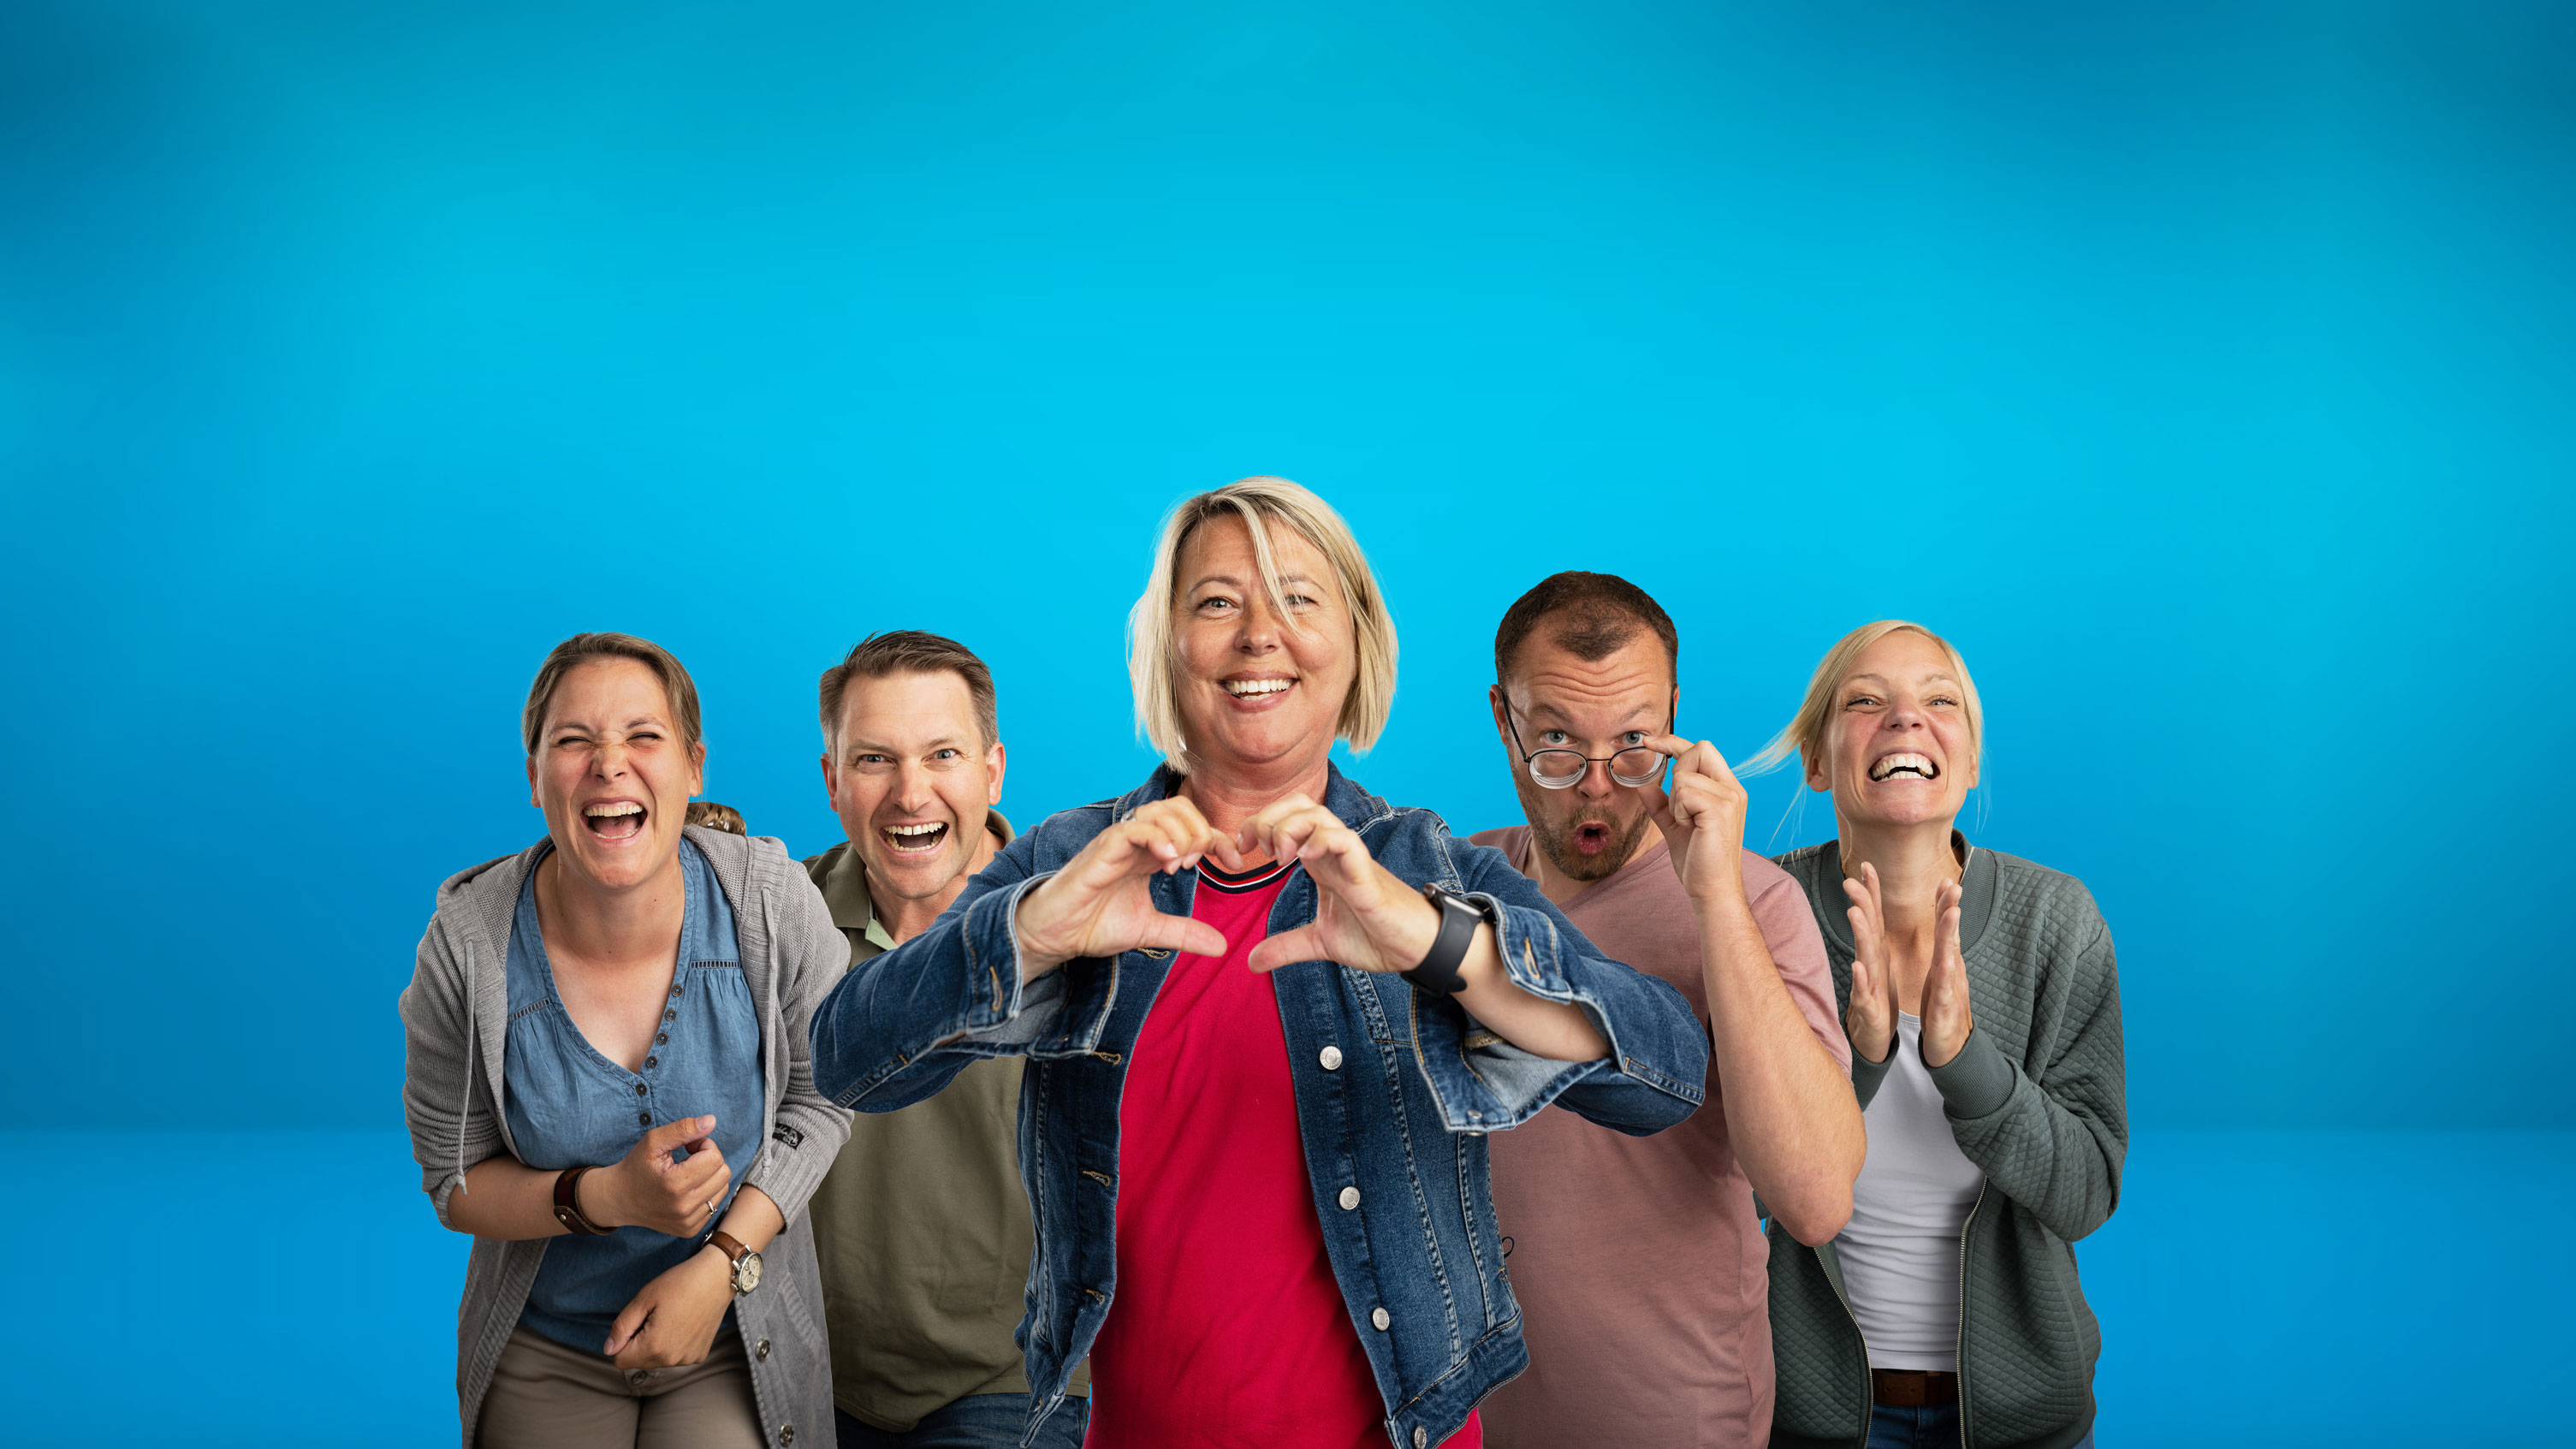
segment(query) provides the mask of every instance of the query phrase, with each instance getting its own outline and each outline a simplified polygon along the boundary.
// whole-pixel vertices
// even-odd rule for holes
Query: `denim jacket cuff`
[[[1023,980],[1015,924],[1016,911],[1027,891],[1049,877],[1040,874],[980,898],[967,908],[961,934],[966,956],[964,1018],[959,1024],[971,1034],[1007,1025],[1021,1013]]]
[[[966,1010],[962,1024],[968,1047],[994,1047],[1035,1042],[1052,1027],[1066,1000],[1066,970],[1060,966],[1031,985],[1023,975],[1015,924],[1016,911],[1026,894],[1056,873],[1045,872],[979,898],[967,909],[962,935],[967,955]]]
[[[1412,1018],[1418,1058],[1450,1132],[1482,1132],[1507,1129],[1526,1121],[1571,1087],[1608,1068],[1610,1061],[1566,1062],[1533,1054],[1509,1043],[1462,1011],[1416,996]],[[1486,907],[1497,922],[1497,945],[1511,983],[1543,999],[1577,1005],[1617,1051],[1601,1010],[1569,982],[1560,967],[1554,926],[1543,913],[1502,903],[1490,894],[1474,893],[1467,897]]]

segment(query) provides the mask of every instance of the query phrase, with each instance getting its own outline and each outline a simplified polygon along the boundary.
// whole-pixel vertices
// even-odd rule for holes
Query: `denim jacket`
[[[1495,909],[1509,977],[1527,992],[1581,1007],[1612,1048],[1608,1059],[1566,1064],[1523,1052],[1401,978],[1320,962],[1297,963],[1274,973],[1306,1165],[1331,1264],[1379,1386],[1392,1445],[1434,1445],[1459,1428],[1476,1403],[1528,1363],[1492,1207],[1485,1133],[1517,1126],[1554,1101],[1617,1130],[1643,1136],[1680,1122],[1702,1103],[1709,1042],[1687,1001],[1668,984],[1603,958],[1500,852],[1454,839],[1433,812],[1390,807],[1333,771],[1324,802],[1393,874],[1414,885],[1437,881]],[[977,1057],[1026,1055],[1018,1150],[1038,1236],[1019,1337],[1033,1394],[1029,1437],[1063,1399],[1071,1366],[1085,1358],[1112,1305],[1121,1098],[1126,1062],[1163,980],[1171,952],[1151,949],[1071,962],[1029,984],[1021,979],[1012,920],[1024,894],[1070,861],[1100,830],[1178,787],[1179,777],[1164,769],[1126,797],[1056,814],[1006,847],[926,933],[851,969],[812,1018],[813,1061],[819,1088],[838,1105],[887,1112],[933,1095]],[[1268,927],[1275,936],[1314,919],[1317,888],[1301,869],[1280,890]],[[1157,908],[1188,916],[1195,873],[1152,878]],[[1335,1205],[1346,1186],[1359,1189],[1360,1210]]]

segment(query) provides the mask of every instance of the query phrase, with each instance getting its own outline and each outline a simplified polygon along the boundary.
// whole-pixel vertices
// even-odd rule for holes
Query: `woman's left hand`
[[[1934,958],[1923,989],[1920,1043],[1922,1058],[1927,1067],[1943,1067],[1956,1057],[1974,1026],[1960,937],[1963,890],[1956,881],[1942,886],[1936,897],[1937,923]]]
[[[1267,853],[1274,861],[1298,860],[1319,888],[1318,910],[1311,924],[1262,940],[1249,955],[1248,963],[1255,972],[1267,972],[1298,961],[1326,960],[1372,972],[1397,974],[1420,965],[1436,940],[1440,926],[1439,910],[1419,891],[1376,862],[1359,836],[1327,809],[1302,795],[1291,795],[1260,811],[1239,833],[1237,844],[1245,854]]]
[[[722,1252],[703,1248],[688,1259],[649,1282],[617,1317],[603,1351],[622,1370],[685,1366],[704,1362],[733,1297],[731,1265]]]

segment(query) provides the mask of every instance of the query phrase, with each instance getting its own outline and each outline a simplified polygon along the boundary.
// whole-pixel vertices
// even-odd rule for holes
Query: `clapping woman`
[[[1838,839],[1778,858],[1805,887],[1827,942],[1869,1141],[1849,1223],[1834,1241],[1811,1250],[1772,1226],[1771,1298],[1778,1376],[1773,1444],[1785,1449],[2069,1448],[2090,1443],[2098,1327],[2081,1291],[2070,1243],[2097,1229],[2115,1208],[2127,1138],[2120,1008],[2112,941],[2088,891],[2072,877],[1966,841],[1954,822],[1980,771],[1983,715],[1964,660],[1945,640],[1918,625],[1885,620],[1853,631],[1824,656],[1795,719],[1749,769],[1798,756],[1809,788],[1832,795]]]
[[[682,824],[704,764],[696,690],[677,659],[650,642],[620,634],[580,634],[557,646],[538,673],[522,716],[531,802],[543,811],[547,834],[526,850],[461,872],[444,884],[401,1007],[409,1048],[404,1100],[415,1155],[442,1225],[474,1236],[459,1321],[458,1392],[464,1443],[537,1449],[788,1445],[832,1427],[819,1283],[803,1207],[846,1134],[847,1116],[813,1091],[805,1024],[848,955],[809,879],[778,843]]]

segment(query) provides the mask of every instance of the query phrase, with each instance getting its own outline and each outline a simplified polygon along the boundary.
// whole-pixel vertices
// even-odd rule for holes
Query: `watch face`
[[[747,1252],[735,1267],[735,1287],[738,1292],[747,1294],[755,1290],[759,1284],[763,1268],[761,1256],[756,1252]]]

